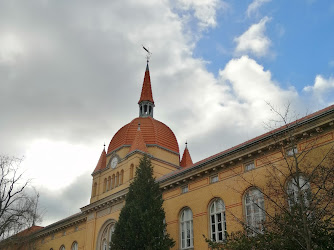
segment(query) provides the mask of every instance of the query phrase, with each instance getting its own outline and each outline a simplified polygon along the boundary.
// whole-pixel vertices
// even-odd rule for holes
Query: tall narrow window
[[[134,166],[135,165],[131,164],[130,169],[130,180],[133,179],[134,171]]]
[[[78,250],[78,244],[75,240],[75,242],[73,242],[71,249],[72,250]]]
[[[309,205],[310,185],[308,181],[306,180],[304,176],[300,176],[297,178],[298,177],[290,178],[292,179],[288,182],[287,189],[289,207],[291,207],[300,202],[300,197],[302,197],[305,206]],[[301,195],[300,196],[299,189],[301,193]]]
[[[111,178],[109,175],[108,180],[108,188],[106,189],[111,190]]]
[[[225,239],[226,235],[226,224],[225,207],[224,203],[221,199],[217,199],[212,202],[212,203],[210,207],[210,217],[211,239],[214,241],[222,241]]]
[[[65,250],[65,246],[63,244],[60,248],[60,250]]]
[[[254,235],[254,234],[262,232],[262,223],[265,219],[265,215],[264,200],[262,192],[258,189],[256,188],[252,188],[246,192],[244,199],[244,206],[246,218],[246,222],[248,227],[250,230],[250,234]]]
[[[113,174],[112,177],[112,188],[115,188],[116,178],[115,174]]]
[[[119,172],[117,172],[116,175],[116,184],[115,182],[116,187],[119,186]]]
[[[106,192],[107,190],[107,178],[105,178],[104,181],[103,192]]]
[[[120,185],[124,184],[123,183],[124,170],[121,170],[119,178],[120,179],[119,184]]]
[[[93,186],[92,197],[96,196],[97,188],[97,183],[95,182]]]
[[[193,216],[192,212],[190,208],[185,208],[182,212],[180,218],[181,245],[181,249],[193,248]]]

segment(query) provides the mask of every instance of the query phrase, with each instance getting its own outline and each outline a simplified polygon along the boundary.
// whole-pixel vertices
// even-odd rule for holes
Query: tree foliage
[[[129,191],[126,197],[126,202],[120,214],[119,220],[116,224],[111,244],[112,249],[118,249],[135,250],[139,249],[154,250],[158,249],[161,250],[168,249],[176,244],[166,231],[165,214],[162,204],[163,205],[162,193],[159,188],[159,184],[155,180],[153,176],[153,168],[150,159],[145,155],[140,161],[139,169],[137,168],[135,177],[133,182],[130,184]]]

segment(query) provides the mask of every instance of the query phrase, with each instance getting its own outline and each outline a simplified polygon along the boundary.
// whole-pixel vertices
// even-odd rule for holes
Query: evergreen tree
[[[121,250],[136,250],[140,249],[145,250],[164,250],[174,246],[175,243],[166,232],[165,213],[162,204],[163,204],[162,193],[159,188],[159,184],[155,180],[153,176],[153,168],[150,159],[145,155],[140,161],[139,167],[136,171],[134,181],[130,184],[129,191],[126,197],[126,202],[120,214],[119,220],[116,224],[114,233],[112,237],[111,249]]]

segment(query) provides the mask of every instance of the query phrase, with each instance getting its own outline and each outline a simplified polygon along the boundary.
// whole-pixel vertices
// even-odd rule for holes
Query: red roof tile
[[[130,148],[129,153],[135,151],[135,150],[139,150],[143,152],[148,152],[143,136],[142,136],[140,127],[138,127],[136,134],[136,135],[132,144]]]
[[[171,129],[163,123],[150,117],[139,117],[134,119],[129,123],[124,126],[115,134],[110,143],[108,149],[108,154],[113,151],[120,147],[125,145],[130,146],[133,142],[137,133],[138,123],[140,123],[141,134],[146,144],[155,144],[179,154],[179,149],[177,141],[175,136]]]
[[[33,226],[31,227],[26,229],[16,234],[15,236],[21,236],[19,237],[26,236],[27,236],[31,234],[44,228],[45,227],[37,226]]]
[[[93,173],[94,173],[100,170],[105,168],[106,166],[106,152],[104,148],[103,150],[100,157],[96,167]]]
[[[184,168],[193,165],[193,163],[188,149],[186,145],[182,158],[182,159],[180,163],[180,166]]]
[[[151,86],[150,76],[148,64],[147,65],[146,69],[143,83],[142,88],[140,99],[138,103],[138,104],[143,101],[149,101],[153,103],[154,105],[154,103]]]

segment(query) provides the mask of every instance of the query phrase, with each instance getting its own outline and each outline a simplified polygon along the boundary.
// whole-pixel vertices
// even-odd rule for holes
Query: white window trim
[[[194,243],[193,224],[193,214],[191,209],[190,208],[186,208],[182,210],[180,217],[180,249],[193,249],[194,247]],[[185,216],[183,216],[186,211],[187,211],[190,213],[191,217],[190,219],[184,219]],[[189,227],[189,237],[186,236],[188,230],[187,230]],[[184,239],[182,236],[183,231],[186,237]],[[189,240],[189,247],[187,244],[188,238]]]
[[[297,146],[293,146],[293,147],[287,149],[286,152],[286,156],[291,157],[297,154],[298,154],[298,150]]]
[[[246,172],[251,171],[255,169],[255,162],[253,161],[249,162],[248,162],[244,164],[244,171]],[[253,167],[249,169],[246,167],[251,166]]]
[[[294,205],[298,203],[298,188],[296,183],[295,182],[295,178],[297,177],[293,177],[288,181],[287,186],[288,204],[290,208]],[[310,184],[303,175],[300,175],[299,177],[299,181],[301,188],[302,193],[303,191],[304,203],[307,207],[309,205],[309,201],[307,196],[309,191],[311,191]],[[293,198],[292,196],[293,194]]]
[[[262,229],[261,222],[265,221],[265,213],[264,198],[262,193],[259,189],[254,187],[255,188],[248,189],[244,196],[244,207],[247,227],[251,229],[250,235],[254,235],[257,233],[261,233]],[[252,199],[252,196],[256,199],[247,201],[247,196],[248,194]],[[254,191],[258,191],[258,194],[255,195],[249,195],[252,192],[256,192]],[[248,214],[247,210],[250,210],[250,214]]]
[[[181,189],[181,194],[184,194],[189,192],[189,188],[188,185],[184,185],[186,186],[182,186]]]
[[[219,182],[219,179],[218,174],[216,174],[211,176],[210,177],[210,184],[211,184]],[[214,181],[213,181],[215,177],[216,178],[218,178]]]
[[[211,204],[209,207],[209,218],[210,232],[211,240],[215,241],[216,242],[220,242],[226,239],[226,220],[225,205],[222,199],[215,199]],[[220,214],[221,231],[219,231],[218,230],[218,218]],[[223,239],[219,240],[219,233],[221,232],[222,234],[222,238]],[[219,204],[221,205],[221,209],[217,209]],[[214,222],[212,222],[212,216],[214,216]],[[214,225],[215,229],[214,233],[212,229]],[[214,208],[214,212],[212,212],[213,206]]]

